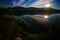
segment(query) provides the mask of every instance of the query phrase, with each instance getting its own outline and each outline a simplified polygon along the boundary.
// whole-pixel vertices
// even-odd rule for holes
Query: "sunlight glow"
[[[52,6],[50,4],[46,4],[45,6],[46,8],[50,8]]]
[[[48,17],[48,15],[46,15],[43,17],[47,19]]]
[[[19,37],[18,37],[14,40],[23,40]]]

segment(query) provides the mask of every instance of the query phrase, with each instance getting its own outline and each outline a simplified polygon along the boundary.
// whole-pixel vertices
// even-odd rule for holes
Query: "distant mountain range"
[[[25,15],[32,14],[44,14],[45,12],[54,13],[60,13],[60,10],[55,9],[51,8],[36,8],[32,7],[28,8],[20,7],[12,7],[14,8],[8,7],[10,8],[0,8],[0,12],[6,14],[16,14],[23,15],[27,14]]]

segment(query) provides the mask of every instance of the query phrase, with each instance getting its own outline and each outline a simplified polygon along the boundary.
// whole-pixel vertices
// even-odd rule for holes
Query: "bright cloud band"
[[[50,3],[52,0],[19,0],[19,2],[17,3],[14,2],[13,5],[15,6],[19,6],[28,7],[38,7],[42,4]],[[15,5],[15,4],[16,4],[17,5]]]

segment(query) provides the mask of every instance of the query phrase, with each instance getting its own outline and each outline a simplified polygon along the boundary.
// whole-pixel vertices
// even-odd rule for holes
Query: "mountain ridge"
[[[51,8],[37,8],[31,7],[27,8],[21,7],[11,7],[13,8],[10,7],[8,8],[0,8],[0,12],[6,14],[17,14],[22,15],[35,14],[41,14],[49,12],[50,13],[60,13],[60,10],[55,9]]]

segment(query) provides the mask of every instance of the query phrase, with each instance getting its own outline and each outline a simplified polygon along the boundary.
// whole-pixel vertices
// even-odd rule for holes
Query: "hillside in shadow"
[[[32,7],[28,8],[20,7],[12,7],[14,8],[8,7],[10,8],[0,8],[0,14],[8,14],[21,15],[28,15],[41,14],[48,13],[52,14],[53,12],[53,14],[58,13],[60,13],[60,10],[55,9],[51,8],[36,8]]]

